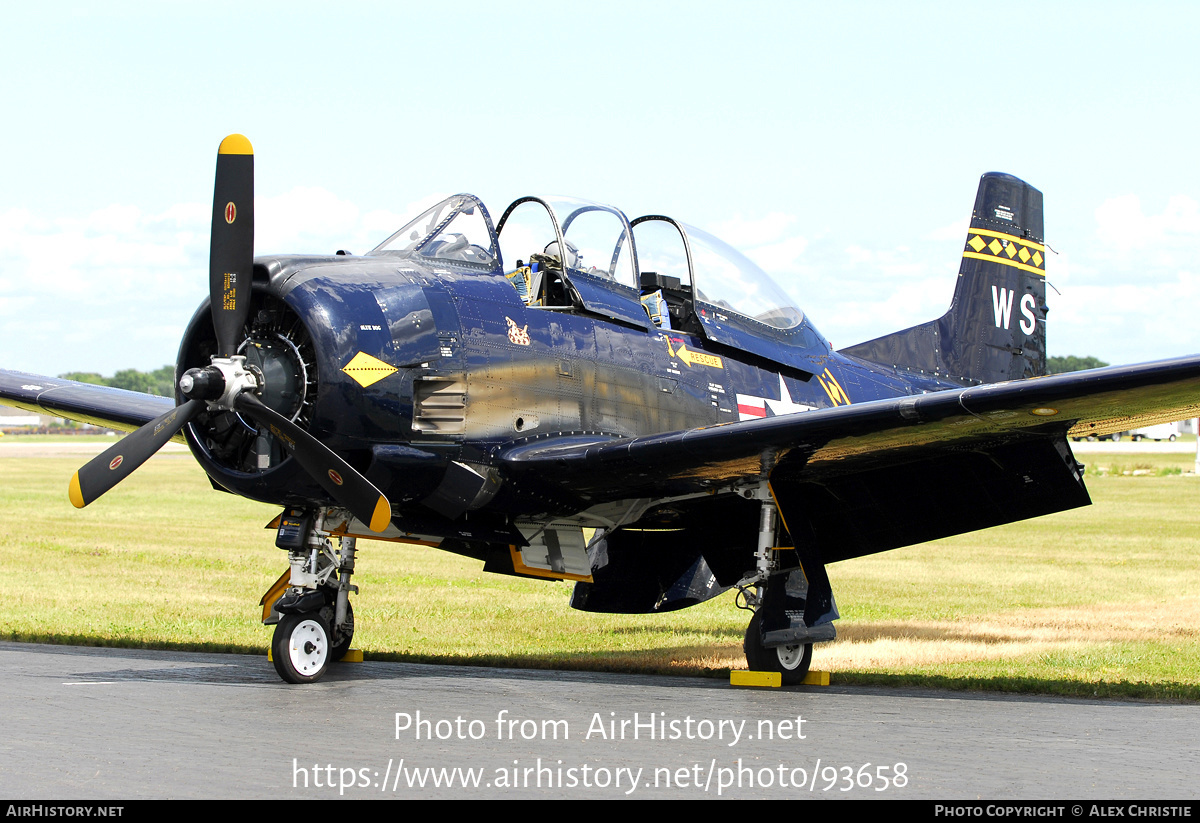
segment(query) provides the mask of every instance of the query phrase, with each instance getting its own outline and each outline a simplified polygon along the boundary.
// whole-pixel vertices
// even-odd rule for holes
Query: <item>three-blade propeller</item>
[[[391,518],[390,502],[371,482],[308,432],[261,402],[255,395],[262,390],[257,378],[244,368],[244,358],[237,353],[250,308],[254,229],[253,198],[254,181],[252,145],[242,134],[226,136],[220,146],[217,160],[211,235],[209,288],[212,318],[219,352],[204,369],[191,369],[180,378],[179,390],[189,400],[130,434],[78,470],[70,481],[69,494],[72,504],[81,509],[105,493],[140,466],[202,411],[237,411],[273,435],[332,498],[377,533],[387,528]]]

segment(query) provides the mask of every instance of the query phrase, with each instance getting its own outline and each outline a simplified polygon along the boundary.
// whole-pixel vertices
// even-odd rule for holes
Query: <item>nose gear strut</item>
[[[298,509],[285,511],[279,522],[276,545],[288,551],[289,567],[288,586],[273,604],[265,623],[276,622],[272,643],[272,661],[279,675],[288,683],[313,683],[325,674],[328,663],[341,660],[350,649],[354,630],[353,611],[348,594],[357,593],[357,586],[351,584],[356,552],[356,540],[352,537],[340,536],[336,548],[329,532],[323,528],[330,510],[323,508],[314,511]]]

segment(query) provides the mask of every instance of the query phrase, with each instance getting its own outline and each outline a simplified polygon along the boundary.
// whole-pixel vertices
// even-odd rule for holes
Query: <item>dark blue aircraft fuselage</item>
[[[311,341],[314,391],[306,415],[313,433],[370,474],[394,503],[417,503],[435,488],[450,460],[487,464],[494,450],[551,436],[597,439],[633,437],[787,414],[932,390],[955,384],[882,368],[833,352],[805,317],[802,328],[810,345],[792,365],[714,342],[692,331],[640,327],[583,309],[527,307],[498,265],[490,271],[462,270],[448,264],[429,267],[387,258],[339,256],[262,258],[256,264],[256,301],[275,296],[296,316]],[[323,497],[321,490],[280,455],[269,471],[240,471],[193,438],[204,467],[227,489],[271,503],[296,504]],[[182,350],[181,363],[200,358],[209,310],[202,305]],[[513,513],[543,512],[548,502],[508,496]],[[363,355],[377,362],[374,371],[350,365]],[[777,343],[781,361],[787,344]]]

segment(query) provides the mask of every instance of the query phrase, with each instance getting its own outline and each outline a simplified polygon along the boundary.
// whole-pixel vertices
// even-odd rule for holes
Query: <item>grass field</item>
[[[1088,481],[1094,507],[833,565],[829,571],[841,613],[838,641],[816,647],[813,667],[833,672],[834,682],[1200,700],[1200,480],[1191,475],[1192,455],[1088,454]],[[271,631],[259,624],[259,597],[287,565],[265,525],[277,510],[214,491],[189,455],[159,455],[92,507],[75,511],[66,500],[66,484],[79,460],[58,458],[0,458],[0,567],[8,594],[0,604],[1,637],[30,641],[218,650],[265,654]],[[660,616],[593,616],[569,609],[570,585],[482,574],[480,563],[427,548],[360,541],[355,645],[375,659],[531,667],[721,675],[744,666],[740,643],[748,613],[734,608],[730,594],[686,611]]]

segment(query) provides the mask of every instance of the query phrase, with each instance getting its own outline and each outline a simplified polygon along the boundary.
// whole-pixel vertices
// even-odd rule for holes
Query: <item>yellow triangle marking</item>
[[[359,352],[341,370],[348,375],[362,386],[367,387],[397,371],[396,368],[372,356]]]

